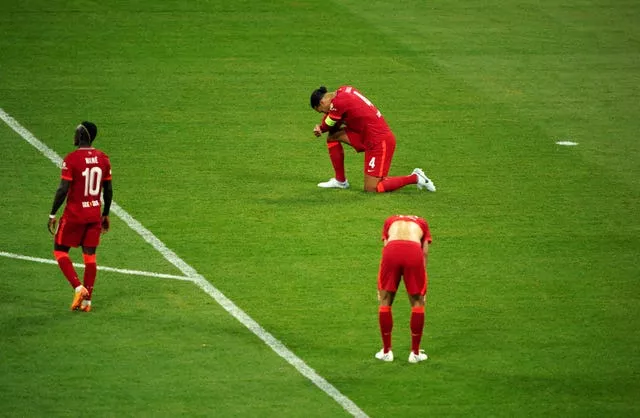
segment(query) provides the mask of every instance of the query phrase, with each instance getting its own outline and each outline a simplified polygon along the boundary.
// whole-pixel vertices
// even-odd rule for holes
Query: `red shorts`
[[[394,136],[391,132],[381,137],[377,137],[375,142],[370,140],[367,136],[351,131],[348,128],[344,130],[349,139],[351,145],[359,152],[365,151],[364,162],[364,174],[375,177],[386,177],[389,172],[396,145],[396,141]]]
[[[400,281],[404,280],[406,291],[411,295],[426,295],[427,277],[425,267],[424,253],[420,244],[413,241],[395,240],[387,243],[382,252],[382,257],[378,277],[378,289],[396,293],[397,292]]]
[[[62,246],[71,247],[76,247],[80,246],[89,247],[98,247],[100,239],[101,229],[101,222],[85,223],[80,223],[71,221],[64,216],[63,216],[60,221],[58,229],[55,235],[55,243]]]

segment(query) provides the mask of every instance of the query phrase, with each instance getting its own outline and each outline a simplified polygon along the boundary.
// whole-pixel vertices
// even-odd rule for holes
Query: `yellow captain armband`
[[[327,126],[332,127],[336,125],[337,121],[331,119],[328,115],[324,121]]]

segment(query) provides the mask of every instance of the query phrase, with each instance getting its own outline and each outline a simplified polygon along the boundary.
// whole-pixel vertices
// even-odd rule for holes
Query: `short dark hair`
[[[97,134],[97,127],[93,122],[83,121],[77,128],[79,135],[79,139],[84,139],[90,143],[96,138]]]
[[[319,105],[321,100],[323,97],[327,92],[327,88],[324,86],[320,86],[319,88],[313,91],[310,97],[310,103],[312,108],[314,109]]]

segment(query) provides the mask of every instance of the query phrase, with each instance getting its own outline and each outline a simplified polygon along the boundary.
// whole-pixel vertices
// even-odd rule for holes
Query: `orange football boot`
[[[71,310],[77,310],[80,308],[82,301],[86,299],[89,295],[88,291],[87,290],[83,285],[80,290],[76,292],[75,292],[73,301],[71,305]]]

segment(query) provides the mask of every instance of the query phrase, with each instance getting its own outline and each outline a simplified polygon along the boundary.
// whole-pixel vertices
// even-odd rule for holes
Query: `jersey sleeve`
[[[388,239],[388,234],[390,226],[393,221],[393,217],[390,217],[385,220],[382,230],[381,240],[383,241],[387,239]]]
[[[320,128],[322,132],[326,132],[342,122],[344,112],[343,108],[342,99],[340,95],[336,95],[332,101],[330,107],[329,111],[323,119],[322,123]]]
[[[343,119],[344,112],[344,107],[343,98],[340,96],[336,96],[332,102],[329,110],[328,117],[336,121]]]
[[[420,226],[423,232],[422,242],[424,243],[425,241],[429,244],[433,243],[432,242],[432,239],[430,231],[428,224],[425,219],[421,218],[419,218],[419,222],[418,223]]]
[[[67,156],[63,161],[61,171],[61,177],[63,180],[72,181],[73,179],[73,175],[71,167],[71,160],[70,156]]]
[[[104,176],[103,181],[108,181],[112,180],[112,176],[111,165],[109,157],[105,154],[104,153],[104,158],[105,162],[104,167]]]

